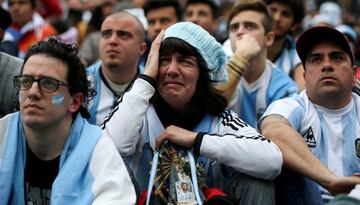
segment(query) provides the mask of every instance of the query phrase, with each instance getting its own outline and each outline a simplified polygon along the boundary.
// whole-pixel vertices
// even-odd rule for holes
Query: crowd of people
[[[283,0],[33,0],[6,0],[0,3],[0,204],[179,204],[324,205],[360,204],[360,93],[359,44],[360,30],[359,1]]]

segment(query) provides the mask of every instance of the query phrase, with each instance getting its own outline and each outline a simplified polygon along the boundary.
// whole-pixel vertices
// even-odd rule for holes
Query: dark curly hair
[[[29,1],[31,4],[32,8],[36,8],[37,4],[36,5],[36,0],[29,0]],[[11,0],[8,0],[7,2],[9,7],[10,1]]]
[[[91,87],[86,75],[85,69],[78,56],[78,49],[73,45],[67,44],[61,41],[61,39],[56,37],[51,37],[46,40],[39,42],[30,47],[24,59],[23,65],[21,69],[21,74],[23,71],[24,65],[30,57],[34,55],[41,54],[58,59],[66,64],[68,69],[67,76],[67,80],[69,87],[70,94],[82,93],[84,97],[81,107],[74,113],[74,117],[79,111],[84,118],[91,118],[87,108],[88,103],[96,93]]]

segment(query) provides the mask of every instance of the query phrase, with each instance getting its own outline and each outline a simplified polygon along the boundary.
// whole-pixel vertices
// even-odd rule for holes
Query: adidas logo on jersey
[[[317,147],[316,146],[316,143],[315,136],[314,136],[312,128],[310,127],[303,135],[303,137],[308,146],[308,147],[313,148]]]

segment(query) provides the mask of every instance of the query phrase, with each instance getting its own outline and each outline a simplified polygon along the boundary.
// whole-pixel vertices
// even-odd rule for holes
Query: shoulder
[[[19,117],[19,112],[15,112],[4,116],[5,117],[0,118],[0,142],[4,142],[2,139],[6,138],[8,135],[9,128],[11,124],[16,123],[18,123]],[[4,143],[0,143],[0,147],[2,144]],[[12,131],[14,131],[13,129]],[[0,149],[1,151],[1,147]]]
[[[218,123],[224,127],[229,127],[235,130],[238,130],[239,128],[250,127],[250,125],[249,125],[241,119],[239,117],[236,113],[231,110],[227,108],[225,110],[220,113],[217,117],[217,123]]]
[[[276,90],[273,92],[278,92],[278,90],[287,90],[288,94],[287,96],[289,96],[295,93],[298,93],[298,88],[295,82],[291,79],[289,75],[286,74],[281,70],[274,65],[271,71],[271,75],[269,87],[273,90]]]
[[[290,76],[285,73],[279,68],[275,65],[271,63],[272,68],[271,73],[271,78],[274,84],[283,84],[285,83],[292,84],[296,85],[294,81],[290,78]]]
[[[6,129],[3,129],[7,127],[6,126],[10,125],[8,124],[15,120],[17,121],[16,118],[17,120],[19,116],[19,112],[14,112],[16,113],[11,113],[4,116],[5,117],[0,118],[0,132]]]
[[[9,71],[10,72],[14,70],[15,69],[16,71],[20,71],[20,70],[23,60],[20,59],[16,57],[10,55],[3,52],[0,52],[0,68],[5,70],[5,69]],[[10,65],[11,69],[9,67]]]
[[[87,67],[86,70],[88,74],[94,72],[95,72],[99,70],[102,64],[102,61],[98,61],[93,64]]]
[[[284,48],[286,48],[288,50],[296,50],[296,44],[294,38],[290,35],[286,35],[285,40]]]

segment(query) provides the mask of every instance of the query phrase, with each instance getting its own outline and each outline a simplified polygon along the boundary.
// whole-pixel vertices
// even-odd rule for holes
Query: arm
[[[159,50],[162,38],[163,38],[163,33],[162,31],[153,42],[144,73],[144,75],[140,75],[141,80],[138,78],[134,83],[131,89],[122,96],[119,100],[119,104],[105,119],[102,126],[103,130],[103,135],[108,136],[113,140],[118,150],[123,157],[129,156],[135,153],[140,136],[139,130],[142,128],[142,121],[144,118],[149,105],[149,101],[155,92],[155,80],[157,76],[158,68]]]
[[[331,193],[334,194],[345,192],[347,192],[358,183],[360,183],[360,178],[355,176],[347,177],[336,176],[321,163],[312,153],[305,143],[300,134],[293,129],[285,118],[279,115],[269,115],[261,121],[260,127],[264,136],[276,143],[276,144],[280,149],[283,155],[284,161],[284,166],[285,166],[317,182]]]
[[[227,100],[229,102],[230,102],[234,94],[238,84],[239,83],[241,78],[249,65],[248,61],[244,59],[238,57],[234,55],[235,56],[231,57],[226,66],[226,68],[228,75],[228,80],[226,83],[218,84],[217,89],[221,91],[223,95]]]
[[[271,141],[266,139],[253,128],[237,117],[237,115],[231,111],[227,110],[222,113],[222,117],[218,118],[217,126],[215,133],[207,134],[209,133],[204,134],[202,140],[197,140],[197,146],[195,143],[194,149],[198,148],[200,154],[209,158],[217,160],[220,163],[229,166],[242,173],[258,178],[271,180],[280,174],[283,161],[281,152],[277,146]]]
[[[217,89],[221,91],[229,103],[232,98],[239,82],[242,76],[243,76],[250,64],[251,59],[255,56],[260,52],[260,47],[255,38],[247,34],[244,34],[241,39],[237,40],[235,44],[235,50],[234,55],[229,61],[227,65],[227,69],[229,80],[225,83],[218,85]]]
[[[293,77],[294,80],[298,86],[298,88],[300,92],[305,89],[304,71],[304,68],[302,64],[303,63],[301,63],[297,65],[294,70]]]
[[[94,196],[94,200],[92,204],[135,204],[136,200],[136,196],[135,189],[133,185],[129,175],[126,167],[121,157],[117,151],[112,141],[107,137],[101,137],[98,142],[94,150],[90,163],[90,168],[92,172],[94,177],[94,181],[92,189]]]

